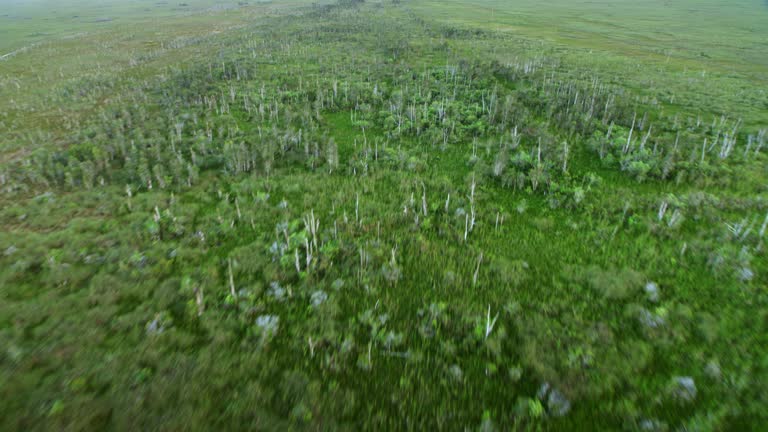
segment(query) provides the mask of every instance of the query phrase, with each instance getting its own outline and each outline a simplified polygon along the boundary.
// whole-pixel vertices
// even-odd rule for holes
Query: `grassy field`
[[[566,46],[602,50],[643,61],[671,62],[675,65],[703,70],[742,74],[765,83],[768,78],[768,29],[764,24],[768,16],[768,7],[759,0],[722,1],[718,0],[656,0],[636,1],[628,0],[576,1],[558,0],[543,2],[528,0],[504,1],[483,0],[457,1],[452,0],[440,1],[416,0],[411,7],[420,13],[443,22],[468,25],[517,33],[534,38],[540,38]]]
[[[768,186],[765,4],[758,2],[630,1],[534,1],[256,2],[10,2],[0,1],[14,25],[0,27],[4,50],[32,47],[0,60],[0,401],[0,430],[627,430],[757,430],[767,422],[768,322]]]
[[[113,29],[117,26],[150,27],[158,28],[178,20],[196,15],[205,15],[210,17],[212,12],[221,12],[236,13],[241,8],[237,1],[215,0],[166,1],[144,0],[135,0],[131,1],[109,0],[96,2],[89,0],[56,1],[48,0],[1,0],[0,5],[2,12],[0,16],[0,51],[3,55],[24,47],[101,32]],[[243,5],[258,3],[254,1],[243,3]]]

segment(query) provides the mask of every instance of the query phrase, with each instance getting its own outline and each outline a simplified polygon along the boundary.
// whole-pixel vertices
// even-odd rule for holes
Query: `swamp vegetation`
[[[124,51],[106,39],[98,49],[76,47],[79,62],[104,64],[65,81],[32,66],[33,49],[0,62],[0,91],[10,96],[0,111],[3,157],[0,174],[0,430],[697,430],[756,430],[767,422],[768,324],[767,196],[768,123],[765,72],[687,69],[690,61],[629,61],[604,52],[562,46],[504,30],[430,18],[423,2],[364,3],[346,0],[336,3],[260,4],[221,29],[175,37],[142,50]]]

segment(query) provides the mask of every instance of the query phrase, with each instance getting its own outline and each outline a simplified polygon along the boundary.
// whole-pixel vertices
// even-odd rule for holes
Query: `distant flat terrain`
[[[593,0],[555,0],[549,1],[527,0],[415,0],[411,7],[419,13],[445,22],[509,31],[577,47],[603,49],[643,59],[670,59],[692,66],[701,65],[711,69],[742,72],[761,76],[764,80],[768,74],[768,8],[765,1],[757,0]]]
[[[0,5],[0,55],[40,42],[81,35],[85,32],[96,32],[104,30],[116,24],[150,25],[171,18],[208,12],[232,10],[245,5],[260,3],[256,1],[212,0],[133,0],[129,1],[113,0],[98,1],[86,0],[61,1],[55,0],[1,0]]]

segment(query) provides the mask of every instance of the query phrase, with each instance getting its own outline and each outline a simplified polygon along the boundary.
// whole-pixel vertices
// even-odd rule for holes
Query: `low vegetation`
[[[38,96],[14,74],[0,75],[0,90],[30,97],[2,106],[4,162],[0,166],[0,363],[1,429],[291,429],[752,430],[765,423],[768,330],[766,236],[768,227],[766,94],[754,86],[737,107],[726,87],[761,77],[681,71],[685,58],[661,71],[653,61],[639,65],[606,52],[591,66],[574,46],[564,49],[506,31],[430,17],[423,2],[240,5],[252,17],[225,31],[177,39],[156,49],[114,54],[104,71],[49,83],[50,93]],[[709,102],[685,86],[713,86]],[[23,69],[25,53],[0,65]],[[643,85],[651,76],[676,86]],[[34,115],[36,109],[50,110],[53,122]]]

